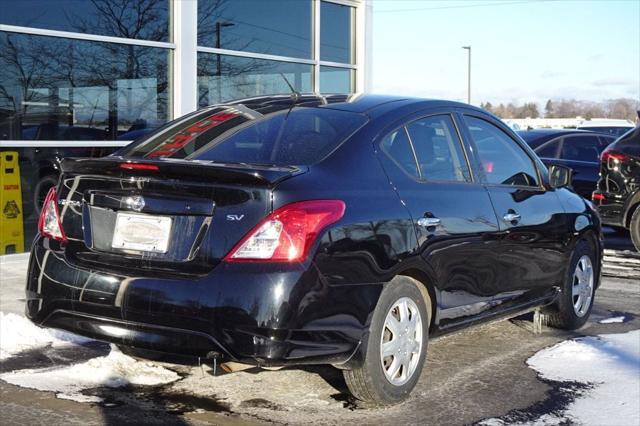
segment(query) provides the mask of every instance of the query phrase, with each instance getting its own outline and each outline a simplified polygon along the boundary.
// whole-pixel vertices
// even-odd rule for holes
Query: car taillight
[[[592,195],[592,201],[599,202],[603,201],[604,199],[604,195],[601,193],[597,192],[593,192]]]
[[[293,203],[283,206],[272,213],[255,226],[227,255],[224,260],[228,262],[296,262],[305,260],[310,248],[322,230],[341,219],[344,215],[345,205],[343,201],[337,200],[312,200]]]
[[[629,158],[624,154],[616,151],[610,150],[606,150],[602,152],[600,159],[602,163],[606,164],[608,169],[615,169],[622,163]]]
[[[39,219],[38,226],[39,232],[43,237],[50,238],[60,241],[66,242],[67,240],[60,218],[60,214],[58,208],[57,192],[55,186],[49,190],[44,202]]]

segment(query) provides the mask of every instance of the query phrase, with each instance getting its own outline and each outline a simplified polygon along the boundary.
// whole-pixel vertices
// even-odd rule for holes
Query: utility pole
[[[467,96],[467,100],[468,104],[471,104],[471,46],[462,46],[462,48],[468,51],[468,67]]]

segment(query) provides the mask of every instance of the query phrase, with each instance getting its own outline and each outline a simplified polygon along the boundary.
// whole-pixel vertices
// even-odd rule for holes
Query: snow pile
[[[121,353],[113,346],[108,356],[94,358],[86,362],[66,367],[25,370],[16,371],[0,375],[0,379],[18,386],[45,391],[55,392],[57,397],[85,402],[97,402],[102,400],[98,397],[82,395],[81,391],[102,386],[111,387],[122,387],[128,385],[159,385],[173,382],[181,378],[177,373],[149,362],[139,361]]]
[[[546,378],[558,381],[575,381],[594,384],[594,388],[578,398],[569,406],[564,415],[576,423],[606,425],[640,425],[640,329],[621,334],[608,334],[595,337],[586,337],[563,342],[550,348],[542,350],[528,360],[528,364]]]
[[[72,344],[82,344],[91,340],[73,334],[54,330],[40,328],[24,317],[11,313],[4,313],[0,312],[0,360],[27,350],[33,349],[46,346],[60,346]]]
[[[624,322],[626,317],[624,316],[615,316],[617,317],[606,318],[599,321],[600,324],[621,323],[623,323]]]
[[[640,425],[640,329],[625,333],[600,335],[596,337],[584,337],[573,340],[565,341],[537,353],[527,361],[528,365],[539,373],[543,378],[563,382],[579,382],[591,384],[594,388],[577,393],[575,400],[567,406],[561,417],[550,414],[543,415],[531,424],[538,425],[557,425],[570,423],[589,425],[635,426]],[[488,419],[479,423],[484,426],[500,426],[508,423],[500,419]]]

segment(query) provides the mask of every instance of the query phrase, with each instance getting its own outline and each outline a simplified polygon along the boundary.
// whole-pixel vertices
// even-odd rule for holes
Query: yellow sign
[[[20,172],[17,152],[0,152],[0,255],[14,253],[19,253],[24,251],[24,241],[22,199],[20,183]]]

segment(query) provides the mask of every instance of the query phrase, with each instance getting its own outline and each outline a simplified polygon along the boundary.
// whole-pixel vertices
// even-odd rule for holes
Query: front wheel
[[[375,405],[387,405],[394,404],[406,399],[418,381],[425,361],[429,328],[431,305],[427,291],[419,286],[422,285],[409,277],[396,277],[385,286],[374,312],[366,345],[363,365],[358,368],[343,371],[346,383],[352,394],[359,400]]]
[[[585,240],[581,240],[577,243],[572,256],[570,265],[558,302],[544,310],[546,324],[552,327],[570,330],[578,329],[585,324],[591,312],[594,300],[595,287],[597,279],[597,255],[593,247]]]

